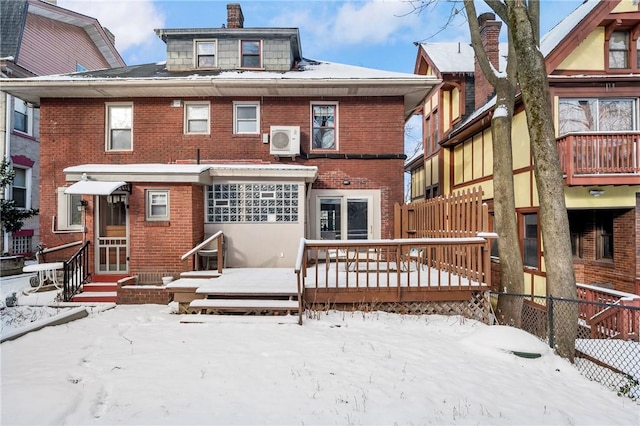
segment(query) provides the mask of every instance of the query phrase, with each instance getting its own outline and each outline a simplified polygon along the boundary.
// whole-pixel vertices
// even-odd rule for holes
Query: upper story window
[[[560,98],[559,103],[559,135],[577,132],[611,132],[634,131],[638,130],[638,98],[629,98]]]
[[[609,41],[609,69],[626,69],[630,68],[629,63],[629,31],[614,31],[611,35]]]
[[[13,168],[15,175],[12,185],[12,198],[14,202],[14,206],[18,208],[30,208],[30,199],[29,195],[31,175],[31,170],[14,166]]]
[[[216,55],[217,53],[217,42],[214,40],[200,40],[202,41],[195,40],[195,48],[196,68],[209,68],[216,67],[217,63]]]
[[[323,103],[321,104],[312,104],[312,149],[324,149],[337,150],[337,115],[338,103]]]
[[[14,98],[14,112],[13,129],[28,135],[33,135],[33,108],[27,105],[27,103],[21,99],[17,98]]]
[[[261,68],[261,42],[257,40],[241,40],[241,68]]]
[[[439,136],[438,111],[434,109],[431,114],[426,117],[425,124],[425,134],[426,138],[425,142],[426,156],[429,156],[433,154],[437,151]]]
[[[259,102],[233,102],[234,130],[234,134],[258,134],[260,131],[259,125],[260,121],[260,111]]]
[[[210,134],[210,102],[184,102],[184,134]]]
[[[133,103],[106,103],[106,151],[128,151],[132,150],[132,127]]]

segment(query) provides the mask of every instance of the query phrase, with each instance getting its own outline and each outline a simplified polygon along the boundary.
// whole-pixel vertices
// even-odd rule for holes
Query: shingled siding
[[[262,40],[262,68],[271,71],[289,71],[293,63],[291,55],[291,47],[289,38],[271,38]],[[171,71],[187,71],[194,70],[195,66],[194,49],[194,40],[190,39],[169,39],[167,42],[167,69]],[[217,68],[224,70],[234,70],[240,68],[240,41],[236,39],[230,39],[211,37],[212,38],[202,37],[196,40],[217,40]],[[254,40],[258,38],[248,36],[246,40]]]

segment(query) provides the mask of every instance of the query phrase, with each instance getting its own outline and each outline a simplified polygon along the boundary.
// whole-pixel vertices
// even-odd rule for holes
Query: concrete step
[[[92,283],[87,283],[83,285],[83,292],[117,292],[117,283],[113,282],[107,283],[97,282],[90,282]]]
[[[117,303],[117,292],[113,291],[114,292],[99,291],[101,292],[86,292],[80,293],[74,296],[71,301],[74,302],[106,302]]]

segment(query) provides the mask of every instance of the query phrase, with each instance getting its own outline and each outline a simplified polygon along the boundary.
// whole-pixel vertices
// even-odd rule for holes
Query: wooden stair
[[[302,321],[302,308],[298,298],[296,277],[291,269],[227,269],[219,278],[199,280],[191,279],[185,279],[185,284],[200,284],[195,292],[196,299],[190,301],[187,312],[191,314],[206,315],[226,315],[267,316],[297,315],[299,325]]]
[[[87,283],[82,286],[82,292],[73,296],[71,300],[72,302],[87,303],[100,303],[102,302],[117,303],[117,283],[113,282],[93,282],[91,283]]]

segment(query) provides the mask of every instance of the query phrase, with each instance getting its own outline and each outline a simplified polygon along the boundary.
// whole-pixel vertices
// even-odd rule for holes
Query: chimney
[[[244,21],[244,17],[241,8],[240,4],[236,3],[227,5],[227,28],[243,28]]]
[[[495,20],[495,14],[488,12],[480,15],[478,19],[482,44],[485,51],[490,62],[496,70],[499,70],[499,36],[502,22]],[[475,59],[475,68],[474,72],[475,84],[475,110],[483,105],[495,95],[495,89],[491,86],[482,72],[477,59]]]

